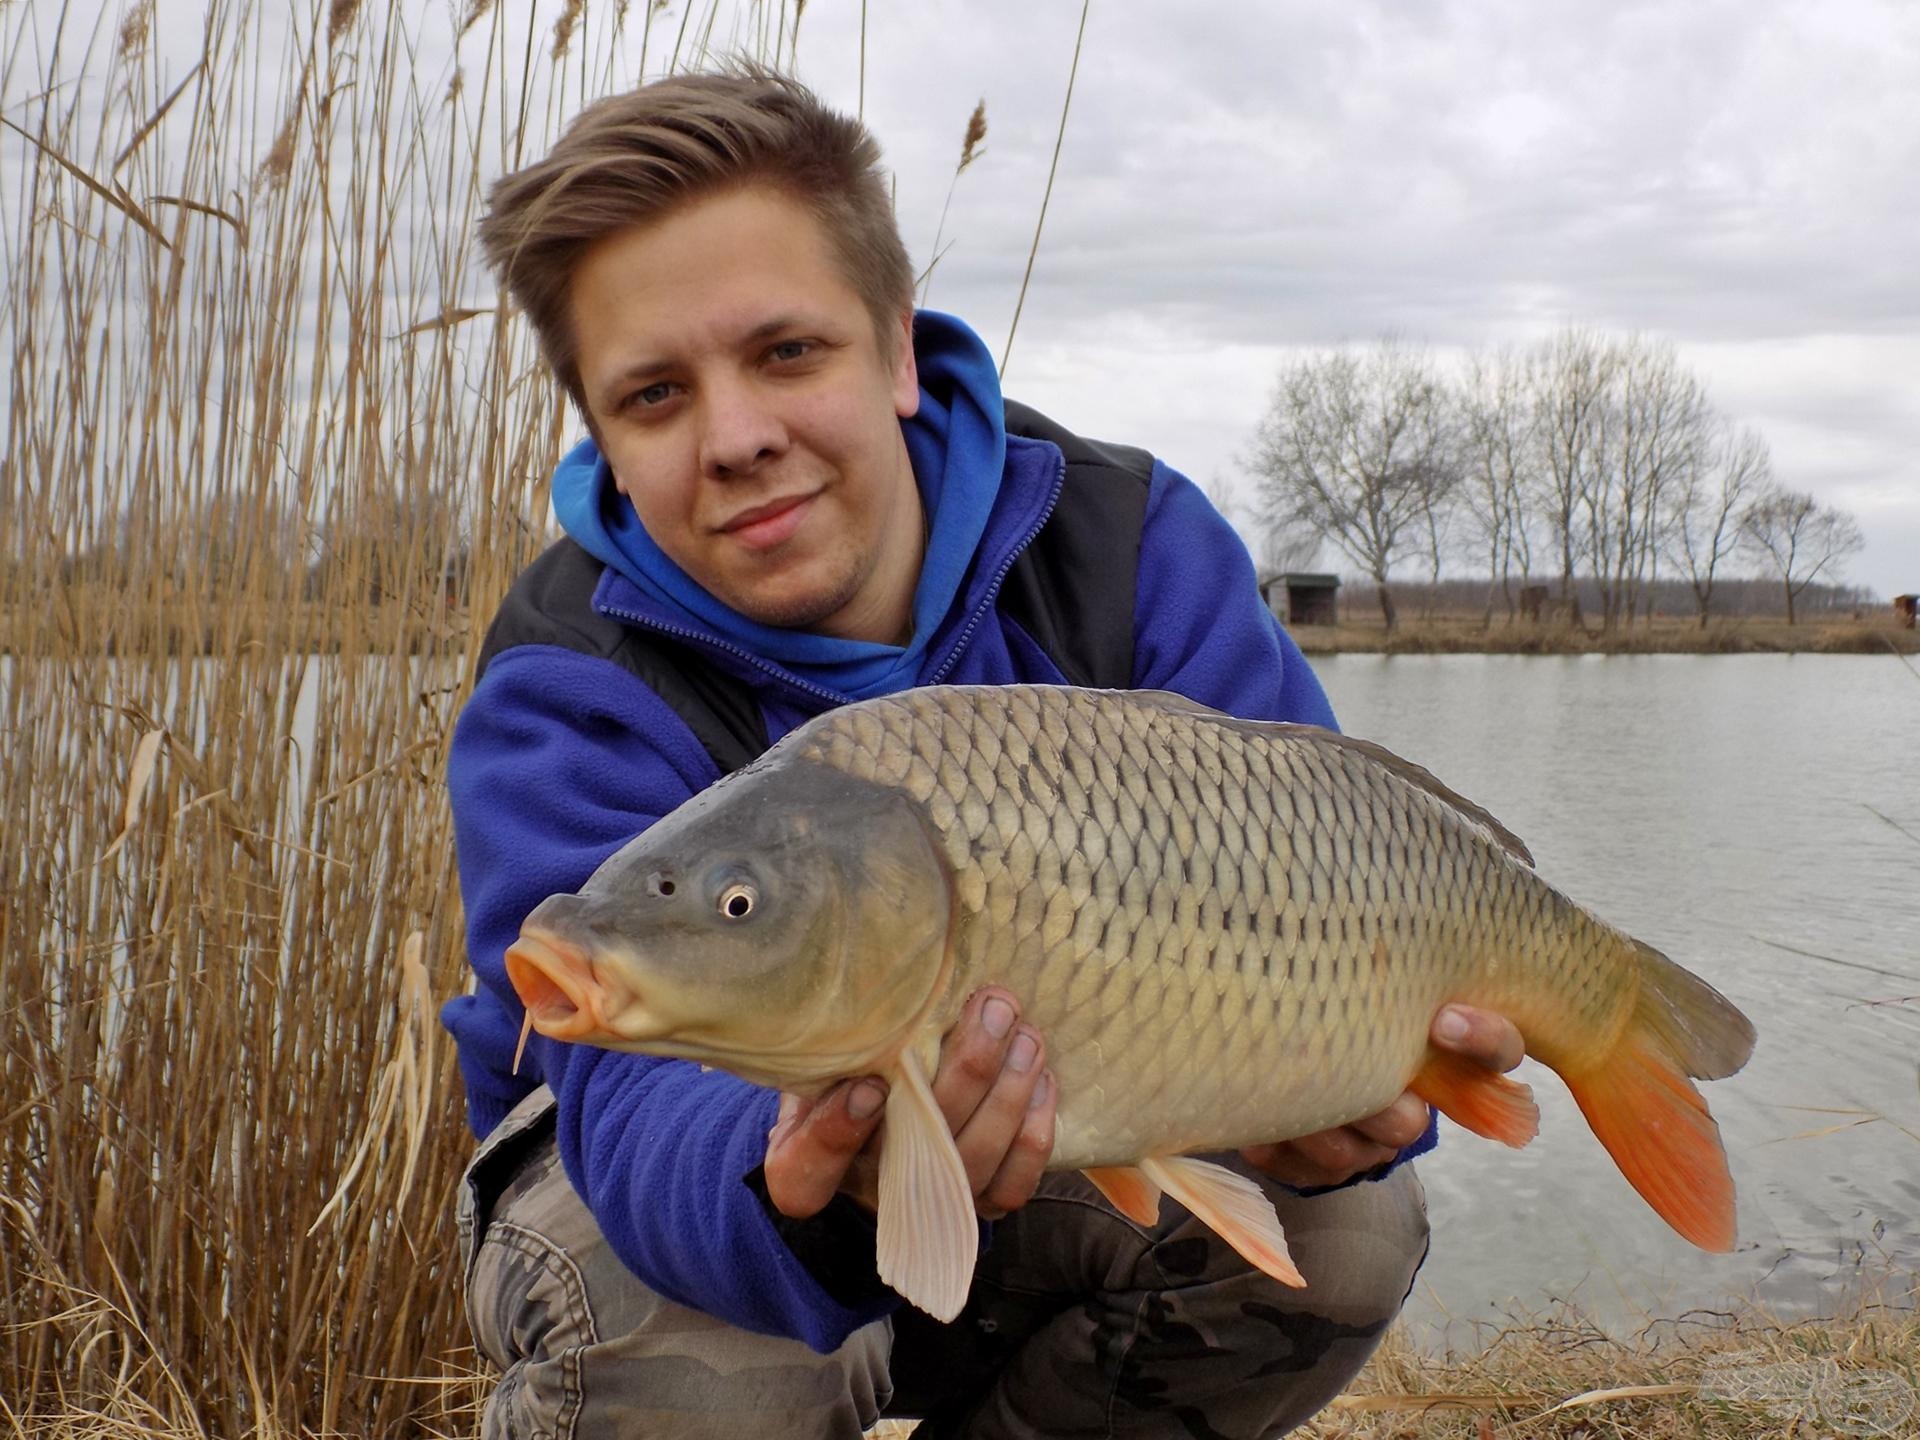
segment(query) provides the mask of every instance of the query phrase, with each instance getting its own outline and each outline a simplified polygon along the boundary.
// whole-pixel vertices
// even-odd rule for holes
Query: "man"
[[[1244,548],[1191,484],[1141,452],[1093,444],[1003,400],[985,347],[957,320],[911,311],[912,278],[870,136],[785,78],[753,71],[668,80],[586,110],[547,158],[497,185],[481,239],[589,428],[553,476],[554,508],[570,536],[520,578],[496,621],[448,764],[477,992],[449,1004],[480,1147],[461,1198],[470,1312],[480,1349],[503,1368],[487,1435],[855,1436],[882,1412],[927,1416],[924,1435],[1266,1435],[1295,1425],[1342,1388],[1398,1310],[1425,1249],[1424,1206],[1406,1156],[1432,1143],[1427,1109],[1410,1095],[1369,1121],[1238,1157],[1273,1195],[1310,1290],[1274,1285],[1172,1204],[1152,1231],[1116,1215],[1075,1175],[1045,1175],[1056,1098],[1041,1035],[1004,990],[977,993],[944,1043],[934,1086],[990,1229],[967,1310],[949,1327],[904,1308],[874,1275],[871,1161],[884,1089],[870,1076],[801,1102],[698,1067],[533,1038],[514,1068],[521,1013],[501,961],[524,916],[549,893],[574,889],[619,845],[815,712],[915,684],[1045,682],[1168,688],[1248,718],[1333,721],[1313,674],[1261,604]],[[1435,1039],[1502,1069],[1519,1060],[1519,1035],[1496,1017],[1459,1011],[1460,1035]]]

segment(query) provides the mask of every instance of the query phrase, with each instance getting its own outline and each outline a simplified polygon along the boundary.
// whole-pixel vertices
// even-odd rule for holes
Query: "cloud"
[[[1869,516],[1870,547],[1852,573],[1883,589],[1912,587],[1920,514],[1911,395],[1920,380],[1920,289],[1910,280],[1920,221],[1920,13],[1906,0],[1733,0],[1595,5],[1514,0],[1184,0],[1180,5],[1094,1],[1041,249],[1014,353],[1012,388],[1085,426],[1158,447],[1201,478],[1233,470],[1281,359],[1296,349],[1397,331],[1450,347],[1532,337],[1569,322],[1670,336],[1709,380],[1722,407],[1768,432],[1784,475]],[[926,263],[973,104],[987,100],[986,153],[954,187],[932,301],[969,319],[998,354],[1011,320],[1052,157],[1080,8],[1069,0],[931,0],[888,6],[817,0],[806,9],[799,46],[801,75],[844,108],[861,105],[860,25],[866,23],[865,110],[897,179],[897,208],[911,251]],[[156,34],[197,35],[200,0],[161,0]],[[416,66],[451,74],[453,57],[424,38]],[[558,4],[540,0],[528,22],[545,36]]]
[[[1561,7],[1515,1],[1333,5],[1288,3],[1094,6],[1050,213],[1012,367],[1012,388],[1076,421],[1156,446],[1201,476],[1230,471],[1289,350],[1398,331],[1456,347],[1538,335],[1567,322],[1669,335],[1710,382],[1723,408],[1769,433],[1783,477],[1859,510],[1874,537],[1852,573],[1893,589],[1920,525],[1911,394],[1920,375],[1920,291],[1909,278],[1920,225],[1920,11],[1874,0]],[[933,299],[975,322],[998,351],[1012,307],[1051,153],[1078,6],[979,3],[899,7],[871,31],[868,111],[901,174],[900,205],[910,244],[928,241],[967,111],[984,94],[992,127],[986,158],[959,183]]]

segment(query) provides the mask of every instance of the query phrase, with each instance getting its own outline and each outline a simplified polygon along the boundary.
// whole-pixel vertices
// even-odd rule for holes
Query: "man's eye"
[[[774,345],[769,352],[770,358],[780,361],[791,361],[799,359],[806,355],[812,348],[808,342],[801,340],[787,340]]]

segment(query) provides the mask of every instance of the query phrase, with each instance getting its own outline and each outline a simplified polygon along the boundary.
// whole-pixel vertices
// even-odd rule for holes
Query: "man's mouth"
[[[793,535],[810,511],[818,493],[784,497],[744,510],[727,521],[721,528],[722,532],[752,550],[763,551],[775,548]]]

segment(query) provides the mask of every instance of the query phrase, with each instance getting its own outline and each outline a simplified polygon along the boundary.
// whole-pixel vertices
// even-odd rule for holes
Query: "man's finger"
[[[1385,1110],[1374,1115],[1352,1122],[1350,1128],[1364,1137],[1396,1152],[1415,1142],[1426,1130],[1431,1116],[1426,1103],[1411,1092],[1406,1092]]]
[[[958,1137],[1000,1077],[1004,1061],[1018,1018],[1018,1007],[1011,994],[997,987],[988,987],[971,996],[958,1021],[943,1039],[938,1067],[932,1081],[932,1090],[951,1131]]]
[[[955,1141],[975,1196],[982,1196],[1002,1167],[1028,1121],[1031,1100],[1044,1071],[1045,1053],[1043,1040],[1033,1028],[1019,1024],[1008,1040],[1000,1073],[965,1125],[955,1133]]]
[[[887,1088],[873,1077],[843,1083],[811,1105],[801,1101],[771,1130],[764,1168],[769,1197],[777,1210],[794,1218],[805,1218],[821,1211],[841,1188],[853,1160],[879,1125]]]
[[[1517,1067],[1525,1053],[1524,1037],[1513,1023],[1497,1013],[1459,1004],[1449,1004],[1439,1011],[1431,1028],[1431,1037],[1437,1046],[1474,1060],[1490,1069],[1505,1072]]]
[[[1050,1072],[1043,1072],[1033,1087],[1021,1127],[997,1172],[977,1198],[976,1207],[984,1218],[997,1219],[1024,1205],[1032,1197],[1052,1153],[1057,1090]]]
[[[1323,1177],[1317,1183],[1338,1184],[1365,1170],[1370,1169],[1392,1158],[1396,1150],[1380,1145],[1349,1127],[1336,1128],[1300,1137],[1291,1142],[1296,1154],[1318,1168]]]

